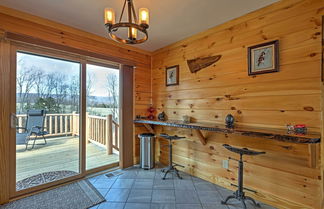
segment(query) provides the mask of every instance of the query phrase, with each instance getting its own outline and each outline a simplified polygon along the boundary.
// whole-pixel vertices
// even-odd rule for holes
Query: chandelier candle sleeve
[[[132,33],[131,37],[136,40],[137,38],[137,29],[135,28],[131,28],[131,35]]]
[[[115,24],[115,11],[111,8],[106,8],[105,11],[105,24]]]
[[[139,11],[139,24],[149,25],[149,10],[146,8],[140,8]]]

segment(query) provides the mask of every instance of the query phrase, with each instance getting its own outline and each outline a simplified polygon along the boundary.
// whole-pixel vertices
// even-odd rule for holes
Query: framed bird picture
[[[179,85],[179,65],[174,66],[168,67],[166,69],[166,86]]]
[[[260,44],[254,46],[248,47],[248,75],[254,75],[268,73],[274,72],[278,72],[279,70],[279,40],[269,42]]]

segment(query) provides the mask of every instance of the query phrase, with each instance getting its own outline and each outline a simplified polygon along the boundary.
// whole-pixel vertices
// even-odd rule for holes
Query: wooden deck
[[[16,149],[17,165],[17,170],[16,175],[17,181],[24,179],[31,176],[45,172],[53,171],[66,170],[72,171],[79,172],[79,138],[70,136],[68,137],[63,137],[47,138],[47,145],[35,145],[34,149],[25,151],[25,145],[18,145]],[[115,153],[107,156],[106,150],[103,148],[91,143],[87,144],[87,145],[87,155],[86,168],[89,169],[118,162],[120,157]],[[38,140],[37,143],[41,144],[44,140]]]

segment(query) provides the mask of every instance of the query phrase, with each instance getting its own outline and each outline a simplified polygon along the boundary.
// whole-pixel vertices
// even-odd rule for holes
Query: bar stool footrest
[[[185,166],[175,163],[173,163],[173,166],[177,166],[183,168],[185,168]]]
[[[243,187],[244,190],[249,191],[254,193],[258,193],[256,192],[258,191],[250,189],[245,187]],[[231,183],[231,186],[238,187],[238,185],[234,184]]]
[[[221,201],[221,204],[226,205],[229,200],[234,199],[235,199],[241,202],[244,209],[246,209],[247,208],[245,202],[246,201],[248,200],[252,202],[256,207],[260,208],[262,206],[258,203],[252,198],[248,196],[245,196],[244,193],[240,195],[237,194],[239,194],[237,190],[233,195],[228,196],[225,200],[226,201]]]

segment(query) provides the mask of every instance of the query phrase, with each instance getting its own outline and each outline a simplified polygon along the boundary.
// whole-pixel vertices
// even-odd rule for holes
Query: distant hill
[[[87,98],[89,102],[90,102],[93,104],[112,104],[113,99],[112,97],[94,96],[90,96]],[[26,95],[29,100],[31,103],[35,103],[39,97],[37,93],[29,93],[27,94],[23,93],[22,96],[23,97]],[[21,103],[20,94],[18,93],[16,94],[17,98],[17,103]],[[49,97],[56,98],[61,95],[52,94],[47,97]],[[71,99],[69,95],[68,97],[67,95],[65,103],[69,103],[70,99]]]

